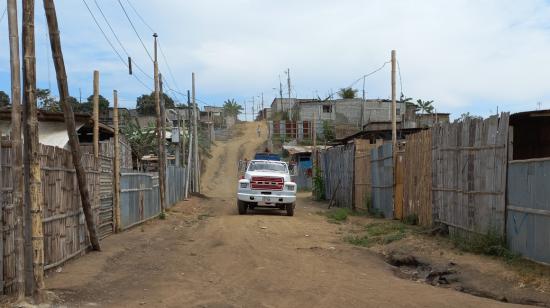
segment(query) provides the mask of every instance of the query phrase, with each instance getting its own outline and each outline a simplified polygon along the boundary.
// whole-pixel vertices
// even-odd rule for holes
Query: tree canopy
[[[144,94],[137,98],[136,105],[137,112],[141,115],[155,115],[156,113],[155,96],[153,91],[150,95]],[[175,108],[175,103],[173,99],[165,93],[163,93],[164,102],[165,104],[165,108]],[[161,100],[162,102],[162,97]]]
[[[105,110],[109,108],[109,102],[106,98],[101,95],[98,96],[99,105],[99,109],[100,111]],[[90,112],[93,111],[93,95],[91,95],[87,98],[87,102],[88,106]]]
[[[342,88],[337,92],[338,96],[342,98],[343,99],[351,99],[356,98],[356,97],[358,90],[350,87],[346,87],[348,88]]]
[[[243,107],[237,103],[234,99],[229,99],[224,102],[223,109],[225,115],[233,116],[237,116],[242,113]]]
[[[10,98],[8,94],[3,91],[0,91],[0,107],[4,107],[10,105]]]
[[[418,99],[416,104],[417,108],[421,111],[422,114],[428,113],[426,114],[432,114],[434,111],[433,100],[428,101],[426,100],[424,101],[420,99]]]

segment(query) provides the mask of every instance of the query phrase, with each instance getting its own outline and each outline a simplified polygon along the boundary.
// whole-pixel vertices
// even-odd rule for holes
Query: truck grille
[[[284,184],[284,179],[279,177],[252,177],[251,182],[251,188],[254,190],[283,190]]]

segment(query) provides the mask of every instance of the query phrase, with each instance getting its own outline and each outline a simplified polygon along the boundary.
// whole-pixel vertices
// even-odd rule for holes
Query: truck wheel
[[[245,215],[247,212],[248,206],[244,201],[238,200],[237,203],[238,207],[238,211],[239,215]]]
[[[290,203],[292,204],[286,204],[286,210],[287,216],[292,216],[294,215],[294,211],[295,203]]]

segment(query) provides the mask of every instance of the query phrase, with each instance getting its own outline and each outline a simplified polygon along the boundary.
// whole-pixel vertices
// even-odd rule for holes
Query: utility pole
[[[280,100],[281,108],[284,113],[285,110],[283,100],[283,94],[282,85],[281,76],[279,75],[280,86],[279,87]]]
[[[193,142],[192,133],[191,111],[191,106],[190,93],[188,89],[187,93],[188,115],[188,120],[189,124],[188,129],[188,134],[189,138],[187,142],[188,142],[188,156],[186,170],[187,178],[186,176],[185,187],[185,199],[189,198],[188,197],[189,189],[189,185],[191,177],[191,169],[192,147]]]
[[[31,228],[32,250],[33,288],[34,286],[33,295],[38,302],[42,301],[44,285],[44,259],[42,213],[41,175],[39,151],[38,126],[36,99],[36,69],[35,46],[35,32],[34,25],[35,13],[33,0],[23,0],[23,25],[22,29],[23,55],[23,80],[24,94],[23,99],[25,107],[24,111],[24,116],[26,131],[24,143],[26,155],[26,162],[29,176],[28,181],[28,207],[30,211]]]
[[[21,77],[20,56],[17,14],[17,0],[8,0],[7,4],[9,31],[10,59],[11,79],[11,102],[12,106],[11,115],[12,179],[12,197],[15,214],[15,257],[16,283],[17,301],[24,301],[25,293],[25,271],[24,262],[25,258],[24,247],[24,213],[23,190],[24,185],[23,176],[23,156],[21,134]]]
[[[166,207],[166,170],[167,166],[166,143],[166,124],[165,101],[163,91],[163,81],[162,74],[159,74],[159,85],[160,107],[161,127],[160,125],[162,142],[160,143],[159,150],[159,178],[162,178],[163,180],[159,182],[159,186],[161,197],[161,212],[164,212]]]
[[[290,69],[287,69],[287,76],[288,92],[288,96],[289,102],[288,100],[289,108],[289,120],[292,121],[292,112],[293,106],[291,102],[291,82],[290,73]]]
[[[71,105],[68,100],[69,96],[68,84],[66,71],[61,47],[61,43],[55,7],[53,0],[44,0],[44,7],[46,15],[53,59],[55,67],[61,106],[63,113],[69,139],[69,143],[81,198],[82,207],[92,247],[93,250],[100,251],[99,239],[97,235],[92,208],[90,200],[85,171],[81,161],[82,154],[77,134],[73,110]],[[31,2],[33,0],[24,0]]]
[[[264,107],[264,96],[262,91],[261,96],[261,107],[262,117],[265,119],[263,120],[267,120]]]
[[[391,54],[391,85],[392,91],[391,95],[392,101],[391,115],[392,123],[392,144],[393,148],[394,158],[395,160],[395,154],[397,151],[397,135],[396,112],[396,51],[392,49]]]
[[[247,113],[246,98],[244,101],[244,108],[245,122],[247,121]]]
[[[198,126],[199,110],[196,101],[195,75],[194,71],[192,74],[192,102],[194,110],[194,141],[194,181],[195,187],[194,191],[200,193],[200,162],[199,153],[198,146],[199,148],[198,135]]]
[[[115,89],[113,92],[113,117],[114,139],[114,150],[113,171],[114,175],[113,190],[114,192],[113,197],[113,202],[115,218],[114,229],[115,232],[119,232],[121,229],[120,197],[120,155],[119,132],[119,125],[118,102],[118,94]]]
[[[93,145],[94,157],[99,160],[99,71],[95,70],[93,73]]]
[[[365,120],[364,122],[365,116],[365,112],[366,98],[365,87],[365,83],[366,75],[364,75],[363,78],[362,94],[361,115],[361,130],[363,130],[363,126],[365,125]]]
[[[164,172],[165,173],[163,158],[164,159],[163,155],[165,139],[163,139],[163,122],[166,120],[162,118],[162,111],[160,95],[160,82],[158,66],[157,55],[157,39],[158,35],[155,33],[153,34],[154,40],[154,88],[155,96],[156,118],[156,126],[157,140],[159,148],[158,162],[159,172],[159,186],[160,204],[161,214],[164,214],[165,206],[165,196],[164,194],[165,182]]]
[[[252,97],[252,121],[255,121],[255,99],[256,98]]]

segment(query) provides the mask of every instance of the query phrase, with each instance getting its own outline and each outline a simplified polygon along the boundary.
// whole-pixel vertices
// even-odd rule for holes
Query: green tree
[[[428,101],[424,101],[420,99],[418,99],[416,104],[417,108],[421,111],[422,114],[428,113],[426,114],[432,114],[434,111],[433,100]]]
[[[151,122],[147,127],[143,128],[139,127],[134,121],[130,121],[123,127],[122,131],[129,143],[131,147],[133,159],[136,161],[138,166],[139,166],[142,157],[147,154],[157,153],[157,144],[156,131],[155,127]]]
[[[237,116],[242,113],[243,107],[237,103],[234,99],[229,99],[224,102],[223,109],[225,115],[233,116]]]
[[[60,112],[61,110],[60,106],[59,101],[54,98],[51,94],[51,91],[48,89],[41,89],[37,88],[36,91],[36,97],[39,108],[47,111],[56,112]]]
[[[331,123],[327,120],[324,120],[323,123],[323,133],[325,141],[330,141],[334,140],[336,136],[335,137],[334,127],[329,124]]]
[[[109,102],[106,98],[101,95],[98,96],[99,105],[99,109],[100,111],[107,110],[109,107]],[[93,95],[91,95],[87,98],[87,102],[89,110],[92,111],[93,109]]]
[[[90,104],[87,102],[80,103],[79,100],[71,96],[68,99],[75,113],[91,113],[92,111],[91,104]]]
[[[348,88],[341,88],[337,93],[340,98],[345,99],[351,99],[356,98],[356,97],[358,90],[350,87],[346,87]]]
[[[10,98],[8,94],[3,91],[0,91],[0,107],[4,107],[10,105]]]
[[[137,112],[141,115],[156,115],[156,111],[155,96],[153,91],[150,95],[144,94],[137,98],[136,105]],[[163,93],[164,102],[165,104],[165,108],[175,108],[175,103],[173,99],[165,93]]]

